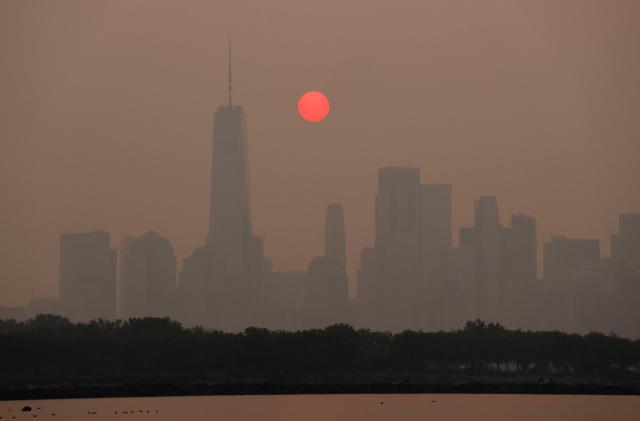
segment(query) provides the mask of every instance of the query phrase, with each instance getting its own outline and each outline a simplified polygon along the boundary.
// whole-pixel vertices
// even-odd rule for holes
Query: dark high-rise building
[[[259,312],[261,285],[265,272],[262,237],[254,235],[252,227],[249,188],[248,146],[245,114],[242,107],[232,104],[231,53],[229,48],[229,80],[227,104],[219,107],[214,116],[210,202],[209,229],[206,245],[197,249],[185,262],[180,281],[181,312],[188,321],[196,321],[202,325],[228,330],[239,330],[255,323],[255,317]]]
[[[425,313],[424,327],[429,330],[442,330],[459,329],[463,327],[466,321],[476,319],[474,304],[475,266],[474,248],[468,247],[455,247],[444,251],[441,256],[437,281],[429,290],[430,294],[425,298],[428,304]]]
[[[65,233],[60,236],[60,308],[63,315],[74,321],[87,321],[100,318],[105,319],[114,319],[116,314],[116,250],[111,248],[109,234],[103,231],[95,231],[90,233]]]
[[[418,168],[406,167],[383,167],[378,170],[378,191],[375,198],[375,246],[380,252],[385,253],[393,243],[393,239],[402,236],[412,236],[417,242],[418,230],[418,188],[420,181],[420,173]]]
[[[214,116],[210,203],[209,234],[206,243],[222,257],[229,271],[234,272],[245,272],[250,265],[250,258],[253,239],[249,191],[249,178],[248,145],[245,114],[241,106],[234,106],[232,102],[231,71],[231,58],[229,53],[229,73],[228,104],[219,107]]]
[[[245,115],[242,107],[229,105],[219,107],[214,117],[213,142],[213,149],[210,206],[210,222],[208,244],[222,256],[230,270],[236,272],[244,271],[249,263],[249,252],[253,235],[251,221],[251,215],[249,199],[249,186],[246,127]]]
[[[418,196],[420,177],[419,169],[408,167],[385,167],[378,170],[378,189],[375,202],[375,245],[379,279],[378,284],[381,307],[379,310],[381,327],[392,330],[399,330],[409,328],[417,328],[419,324],[419,308],[421,304],[420,275]]]
[[[617,293],[614,298],[615,302],[615,317],[616,332],[628,337],[640,337],[640,311],[638,311],[638,297],[640,297],[640,213],[628,213],[619,215],[619,232],[611,236],[611,258],[615,273]]]
[[[305,281],[303,315],[303,321],[304,327],[322,327],[329,324],[347,321],[348,313],[348,289],[345,262],[345,238],[344,215],[341,203],[332,203],[327,206],[325,232],[324,256],[317,257],[311,263],[308,268]]]
[[[302,324],[301,315],[304,301],[305,285],[307,278],[307,272],[303,270],[301,271],[293,271],[273,272],[265,279],[264,286],[264,295],[263,299],[264,311],[259,325],[273,330],[283,330],[294,331],[303,328]]]
[[[482,196],[474,204],[474,231],[476,265],[477,299],[478,318],[489,321],[500,321],[503,303],[504,302],[501,274],[501,228],[499,222],[499,214],[496,196]]]
[[[428,283],[433,274],[437,270],[443,253],[452,248],[452,186],[445,184],[420,184],[419,189],[419,205],[418,214],[420,234],[420,250],[422,278],[423,282]]]
[[[372,328],[380,325],[380,316],[381,302],[382,298],[380,284],[381,278],[379,275],[378,263],[376,249],[372,247],[365,247],[361,250],[360,261],[360,267],[357,273],[357,301],[358,322],[360,326]]]
[[[572,281],[583,272],[591,270],[593,266],[600,258],[600,240],[588,240],[569,238],[557,235],[552,235],[551,240],[543,245],[544,260],[543,265],[544,279],[553,282],[565,285]]]
[[[476,244],[476,233],[473,227],[463,227],[459,229],[459,246],[464,247],[475,248]]]
[[[574,280],[583,274],[593,270],[600,258],[600,244],[598,239],[573,239],[562,236],[552,235],[550,242],[543,245],[543,271],[544,279],[550,282],[554,287],[559,288],[569,287]]]
[[[500,321],[504,302],[504,294],[502,282],[502,247],[503,229],[500,225],[497,198],[493,196],[481,196],[474,204],[474,226],[461,228],[459,242],[462,249],[472,249],[475,261],[474,268],[474,281],[472,297],[472,313],[477,317],[487,321]]]
[[[344,263],[324,256],[319,256],[314,259],[308,267],[305,281],[303,311],[303,328],[318,328],[341,322],[348,322],[348,302],[347,279],[344,267]]]
[[[129,237],[124,240],[121,248],[119,294],[120,298],[118,314],[120,318],[143,317],[176,317],[177,296],[176,287],[176,259],[170,241],[153,231],[151,231],[138,238]]]
[[[601,265],[599,240],[583,239],[573,239],[562,236],[552,235],[548,243],[543,244],[543,281],[540,288],[535,293],[534,306],[532,310],[532,314],[539,314],[539,318],[534,322],[532,327],[536,329],[554,329],[568,331],[574,331],[581,323],[576,320],[576,309],[583,307],[581,303],[590,302],[586,297],[592,294],[594,273]]]
[[[346,238],[344,216],[343,208],[341,203],[332,203],[327,206],[325,227],[324,234],[324,255],[331,259],[344,262],[346,266]]]
[[[202,246],[195,249],[191,255],[184,260],[182,269],[180,273],[179,294],[179,305],[178,312],[180,321],[187,326],[201,326],[220,329],[227,326],[223,317],[222,305],[229,304],[228,290],[228,283],[221,258],[208,246]]]
[[[446,282],[442,266],[445,258],[451,250],[452,244],[452,186],[443,184],[420,184],[418,188],[418,202],[417,206],[418,220],[418,238],[420,273],[420,303],[418,307],[420,321],[418,327],[433,330],[442,328],[445,324],[444,308],[447,304],[444,298],[450,291],[454,295],[456,294],[447,287],[454,285]]]
[[[474,204],[474,228],[476,231],[476,238],[480,262],[480,270],[484,279],[493,282],[499,278],[500,270],[500,232],[499,213],[497,203],[497,198],[494,196],[482,196]]]
[[[502,227],[501,233],[502,251],[501,261],[503,270],[501,274],[504,298],[503,306],[504,316],[501,321],[511,327],[528,326],[532,291],[538,284],[534,282],[537,278],[537,224],[534,218],[522,213],[518,213],[511,216],[511,223],[509,227]]]
[[[523,213],[512,214],[510,227],[504,231],[503,246],[504,247],[503,266],[505,272],[503,276],[508,283],[531,281],[537,279],[537,224],[534,218]]]
[[[618,262],[623,262],[626,266],[635,271],[640,271],[640,213],[628,213],[619,215],[619,233],[612,235],[611,242],[611,258]]]

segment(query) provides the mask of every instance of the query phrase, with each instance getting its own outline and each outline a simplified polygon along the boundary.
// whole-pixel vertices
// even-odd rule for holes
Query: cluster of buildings
[[[473,226],[460,228],[457,247],[452,246],[452,185],[421,184],[419,170],[415,168],[389,167],[378,171],[378,190],[375,201],[375,244],[363,249],[358,277],[358,294],[354,302],[357,325],[392,331],[407,329],[446,330],[461,328],[467,320],[478,319],[500,323],[508,327],[535,330],[556,330],[584,333],[596,331],[640,338],[640,212],[619,215],[619,232],[611,236],[611,258],[601,258],[599,239],[577,239],[553,235],[543,246],[543,278],[538,277],[537,223],[533,217],[522,213],[512,215],[508,226],[501,225],[497,197],[484,195],[475,201]]]
[[[459,328],[471,319],[499,322],[511,328],[584,332],[592,331],[615,332],[623,336],[640,337],[640,213],[620,215],[619,232],[611,237],[611,258],[601,258],[599,240],[577,239],[554,236],[543,247],[543,275],[538,277],[538,251],[536,219],[521,213],[510,216],[510,226],[501,226],[496,196],[481,196],[474,204],[474,225],[460,229],[457,246],[453,245],[451,185],[421,183],[419,168],[387,167],[378,170],[378,188],[375,200],[375,244],[363,249],[357,277],[357,297],[349,300],[346,264],[346,241],[343,205],[336,203],[327,205],[323,255],[312,259],[306,271],[277,272],[263,254],[263,239],[252,228],[248,172],[246,120],[243,108],[232,104],[230,86],[228,104],[218,108],[214,118],[209,231],[205,242],[191,253],[179,266],[170,241],[154,231],[124,240],[117,252],[112,246],[108,232],[62,234],[60,238],[60,271],[59,298],[33,300],[25,309],[0,309],[0,317],[26,317],[41,313],[57,313],[76,321],[150,316],[175,318],[186,325],[236,331],[251,326],[290,330],[321,327],[340,321],[371,329],[397,331],[406,329],[443,330]]]

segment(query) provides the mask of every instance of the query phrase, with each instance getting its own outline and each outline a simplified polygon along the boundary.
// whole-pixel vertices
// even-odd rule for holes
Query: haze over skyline
[[[361,248],[373,241],[372,198],[376,192],[376,168],[389,165],[420,167],[424,182],[453,184],[453,231],[472,222],[473,200],[482,195],[498,195],[503,224],[512,213],[523,211],[538,218],[539,246],[553,233],[601,240],[603,255],[609,255],[609,235],[617,229],[618,213],[640,210],[640,124],[636,116],[640,108],[640,52],[635,45],[640,5],[634,2],[485,2],[481,3],[415,2],[353,4],[298,2],[215,6],[207,2],[192,2],[179,10],[173,3],[65,2],[35,6],[9,0],[0,6],[0,44],[5,53],[0,67],[0,198],[0,305],[22,305],[30,298],[33,284],[37,295],[48,296],[58,282],[59,233],[103,229],[110,232],[115,246],[127,235],[140,235],[153,228],[172,240],[179,262],[203,241],[208,222],[212,113],[226,98],[226,41],[230,33],[234,43],[234,102],[242,105],[248,116],[250,178],[254,231],[265,235],[265,253],[281,269],[302,269],[322,251],[325,204],[343,202],[347,232],[347,261],[352,292]],[[332,102],[332,112],[322,124],[309,125],[296,114],[297,96],[309,89],[323,90]]]

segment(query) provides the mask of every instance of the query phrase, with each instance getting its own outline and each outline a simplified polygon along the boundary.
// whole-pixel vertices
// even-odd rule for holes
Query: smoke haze
[[[226,42],[231,35],[234,47],[234,101],[244,107],[248,124],[251,200],[254,231],[265,235],[265,254],[281,269],[303,269],[322,252],[326,203],[341,202],[344,207],[350,289],[353,296],[361,247],[372,244],[377,168],[390,165],[419,167],[424,182],[453,184],[453,242],[459,227],[472,224],[474,199],[482,195],[497,195],[503,224],[513,212],[525,212],[538,220],[538,247],[553,233],[601,240],[603,255],[609,255],[609,234],[617,230],[618,213],[640,210],[640,47],[640,3],[633,1],[354,1],[133,1],[78,1],[32,2],[6,0],[0,6],[0,306],[25,305],[34,290],[36,296],[50,296],[58,283],[59,233],[103,229],[111,233],[115,248],[126,235],[139,236],[152,228],[171,240],[179,263],[204,241],[208,226],[212,115],[226,100]],[[310,89],[325,91],[333,107],[327,119],[319,124],[304,123],[295,112],[298,96]]]

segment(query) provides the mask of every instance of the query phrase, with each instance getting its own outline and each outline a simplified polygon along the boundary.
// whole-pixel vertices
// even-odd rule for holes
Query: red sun
[[[300,97],[298,104],[298,112],[303,119],[309,122],[320,122],[328,115],[330,108],[330,104],[328,99],[323,93],[316,91],[309,91]]]

